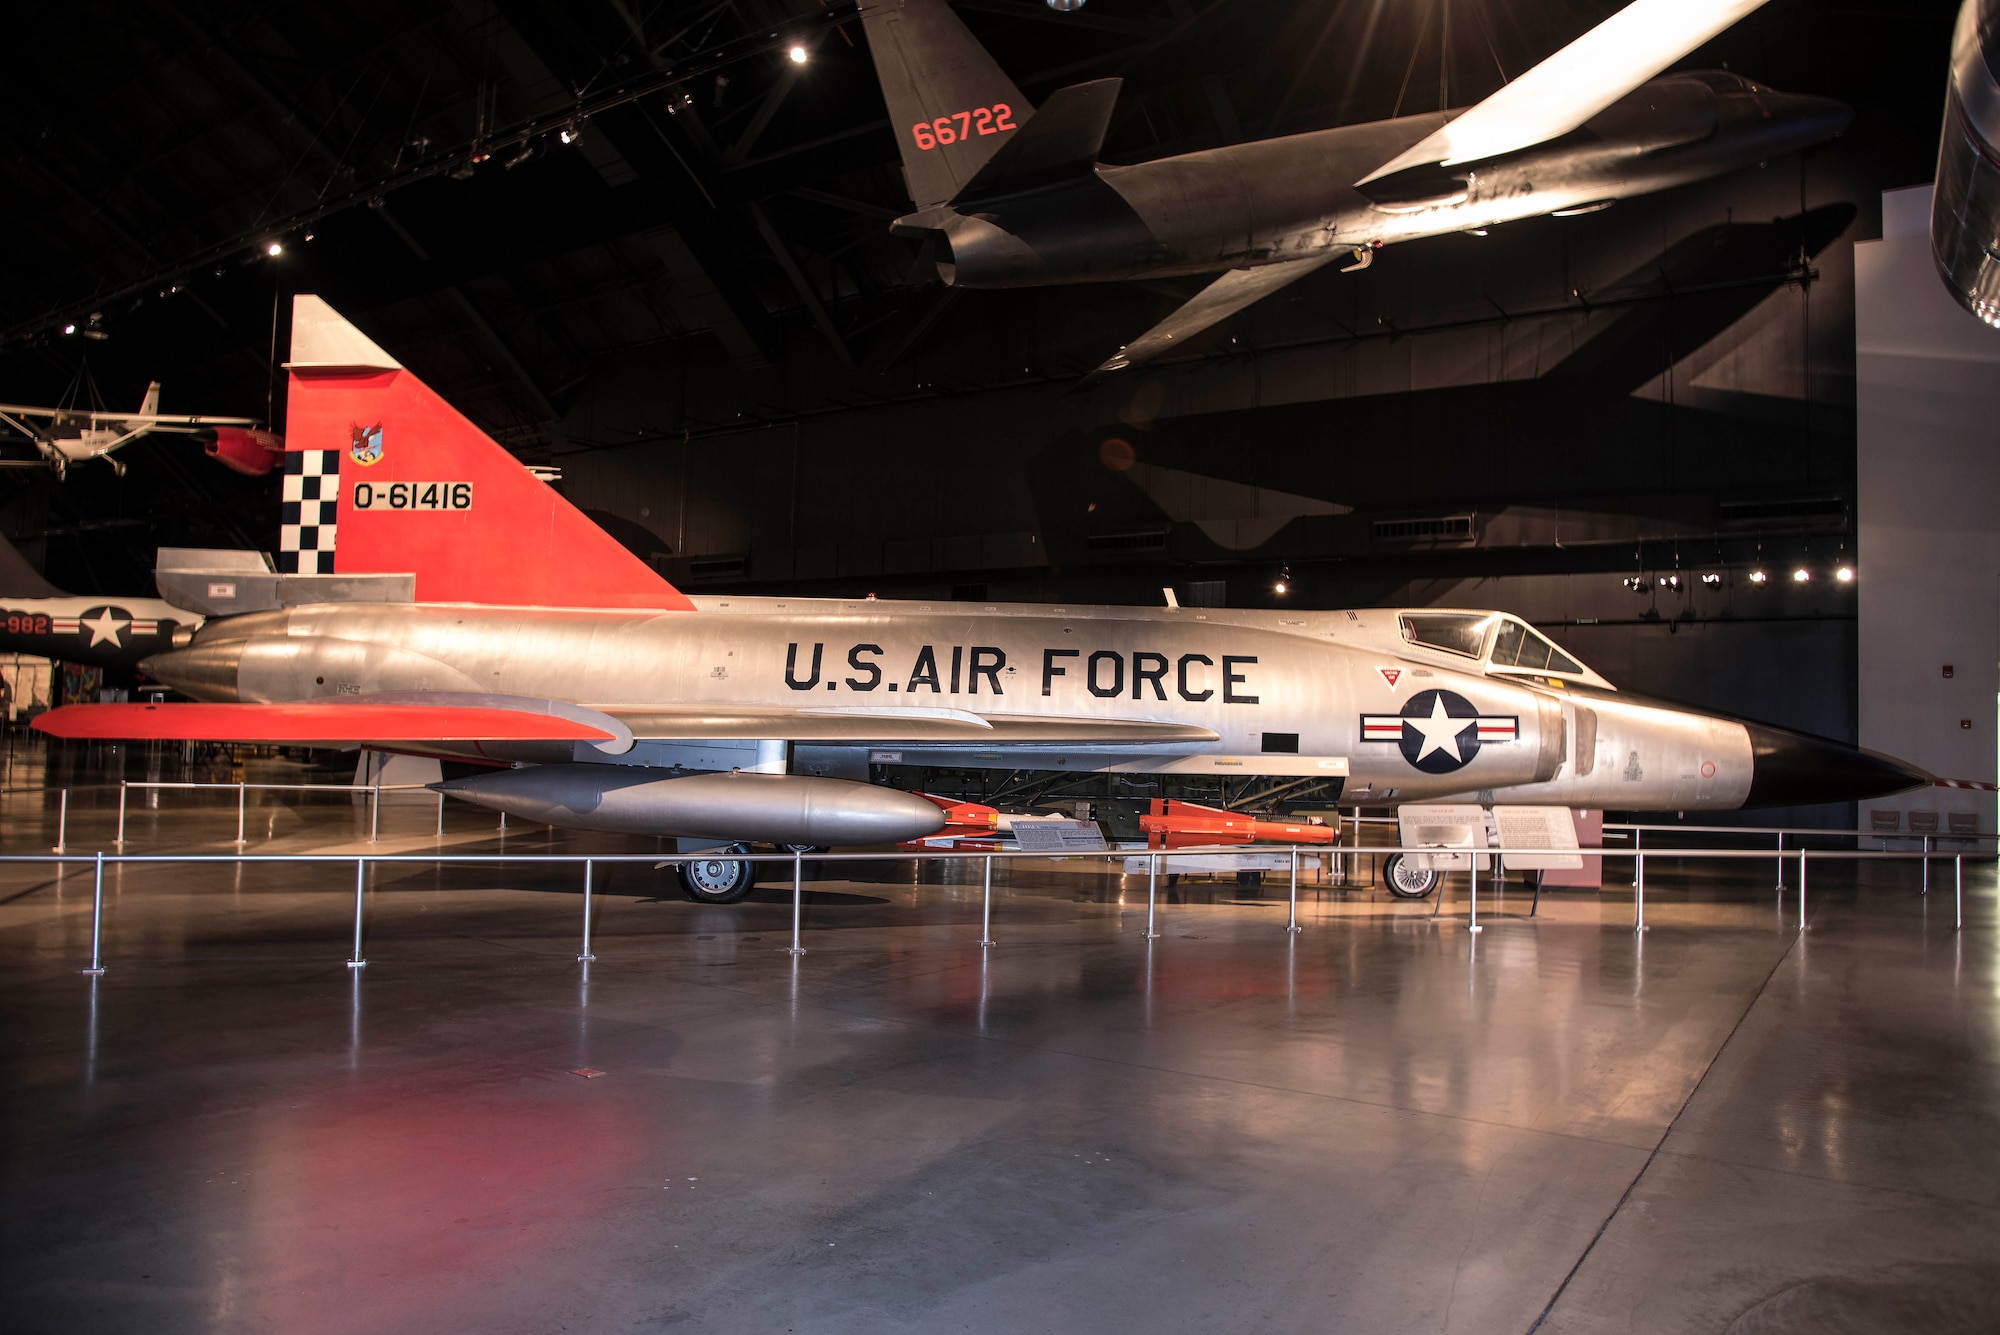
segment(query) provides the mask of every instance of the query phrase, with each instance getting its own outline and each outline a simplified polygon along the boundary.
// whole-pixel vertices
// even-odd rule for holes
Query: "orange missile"
[[[1335,827],[1301,821],[1261,820],[1254,817],[1175,800],[1153,799],[1139,821],[1141,830],[1147,834],[1149,847],[1172,848],[1231,843],[1332,844],[1338,839]]]
[[[946,823],[943,828],[923,840],[901,845],[906,848],[934,846],[933,840],[998,837],[1000,815],[996,809],[982,804],[958,801],[929,794],[915,794],[940,808],[945,814]]]

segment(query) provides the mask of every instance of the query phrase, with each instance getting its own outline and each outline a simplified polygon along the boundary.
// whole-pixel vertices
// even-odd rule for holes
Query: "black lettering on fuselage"
[[[970,650],[970,657],[967,684],[969,694],[977,695],[979,677],[986,676],[991,694],[997,696],[1003,694],[997,675],[1006,665],[1006,656],[1004,651],[996,647],[984,646],[973,646]]]
[[[874,644],[861,644],[850,648],[847,660],[854,670],[868,674],[865,680],[854,677],[846,678],[846,685],[852,690],[866,692],[875,690],[881,684],[882,674],[880,666],[872,661],[863,661],[860,655],[867,654],[881,655],[883,651],[881,646]]]
[[[1089,656],[1087,670],[1087,686],[1092,695],[1101,698],[1113,698],[1122,694],[1124,679],[1124,662],[1122,656],[1114,651],[1096,651]],[[1108,686],[1100,685],[1099,676],[1100,665],[1108,661],[1112,669],[1112,680]]]
[[[1062,657],[1080,657],[1080,650],[1045,649],[1041,691],[1042,696],[1047,697],[1052,694],[1052,682],[1055,677],[1066,675],[1065,669],[1055,666],[1055,659]]]
[[[820,679],[823,643],[815,643],[812,648],[811,676],[807,679],[802,681],[796,678],[796,663],[799,645],[795,642],[788,645],[788,650],[785,671],[785,681],[790,688],[796,690],[809,690],[817,686]]]
[[[955,694],[960,693],[961,672],[963,657],[963,647],[956,645],[952,647],[949,686],[950,693]]]
[[[1233,656],[1225,655],[1222,660],[1223,670],[1223,698],[1225,703],[1254,704],[1260,703],[1257,695],[1237,695],[1234,689],[1237,685],[1246,682],[1247,678],[1233,670],[1236,664],[1254,664],[1259,660],[1254,656]]]
[[[914,692],[920,683],[926,684],[933,693],[942,693],[940,684],[938,667],[934,647],[925,644],[920,650],[905,689],[906,692]]]
[[[1200,702],[1210,699],[1214,694],[1214,689],[1208,688],[1197,691],[1191,689],[1189,682],[1189,665],[1198,662],[1206,667],[1213,666],[1213,660],[1205,654],[1183,654],[1177,661],[1177,691],[1185,701]]]
[[[1165,655],[1149,651],[1137,651],[1132,656],[1132,698],[1136,700],[1143,698],[1143,686],[1150,681],[1155,692],[1155,698],[1163,701],[1167,698],[1163,682],[1169,666],[1169,660]]]

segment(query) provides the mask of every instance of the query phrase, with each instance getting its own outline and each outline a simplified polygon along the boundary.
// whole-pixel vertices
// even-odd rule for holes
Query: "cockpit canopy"
[[[1481,661],[1484,671],[1496,675],[1528,675],[1571,680],[1609,688],[1609,683],[1517,617],[1495,612],[1443,610],[1423,610],[1398,613],[1398,624],[1405,643]]]

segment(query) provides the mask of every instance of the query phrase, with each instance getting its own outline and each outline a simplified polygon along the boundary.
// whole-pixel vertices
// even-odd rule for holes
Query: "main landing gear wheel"
[[[709,904],[733,904],[743,899],[754,886],[756,865],[739,857],[710,856],[687,861],[680,865],[679,874],[685,896],[694,902]],[[739,843],[729,846],[728,853],[740,855],[750,852],[748,845]]]
[[[1436,889],[1442,874],[1435,868],[1419,869],[1399,853],[1388,858],[1384,868],[1384,880],[1392,895],[1399,898],[1418,899],[1426,897]]]

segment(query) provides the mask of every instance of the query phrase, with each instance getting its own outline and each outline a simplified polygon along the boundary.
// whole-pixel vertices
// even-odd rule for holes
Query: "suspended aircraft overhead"
[[[1106,166],[1096,160],[1121,87],[1117,78],[1061,88],[1034,109],[943,0],[878,0],[861,12],[916,210],[891,224],[892,231],[922,240],[944,282],[975,289],[1220,274],[1205,290],[1098,366],[1093,378],[1149,361],[1275,291],[1331,264],[1361,269],[1387,244],[1557,213],[1579,212],[1768,161],[1838,134],[1852,117],[1848,107],[1828,99],[1780,93],[1732,73],[1699,70],[1657,77],[1667,66],[1760,6],[1763,0],[1637,0],[1476,106],[1233,145],[1134,165]]]

